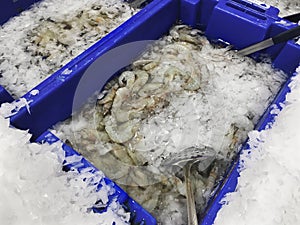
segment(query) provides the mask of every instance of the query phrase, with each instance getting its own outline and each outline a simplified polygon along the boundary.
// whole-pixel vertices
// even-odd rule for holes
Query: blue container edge
[[[139,224],[143,223],[148,225],[152,225],[156,224],[156,219],[140,205],[130,197],[129,197],[127,193],[120,188],[120,187],[107,177],[104,177],[104,180],[107,185],[111,185],[111,187],[115,189],[115,193],[110,196],[110,201],[117,198],[119,203],[123,206],[125,210],[129,211],[131,214],[131,224]],[[60,142],[62,143],[62,147],[66,154],[66,156],[77,155],[81,155],[75,150],[71,147],[64,143],[56,136],[50,131],[45,131],[41,136],[36,139],[36,142],[41,143],[46,143],[51,144],[55,143]],[[94,166],[88,161],[84,158],[82,158],[81,163],[83,164],[78,167],[76,163],[74,164],[62,165],[62,166],[66,172],[70,170],[75,170],[80,172],[83,168],[92,168],[91,173],[100,170]],[[136,212],[140,212],[137,216]],[[96,212],[100,212],[97,209]]]
[[[218,212],[225,203],[221,201],[227,194],[235,191],[238,183],[239,172],[240,160],[240,156],[243,152],[247,151],[247,155],[249,152],[248,138],[242,146],[236,158],[232,163],[222,184],[219,188],[212,203],[209,205],[203,218],[201,224],[205,225],[209,225],[213,224]],[[289,77],[280,90],[272,102],[261,117],[254,130],[260,131],[272,128],[272,126],[275,121],[277,114],[271,113],[275,105],[279,110],[282,110],[282,105],[286,99],[286,95],[291,92],[289,85],[294,77],[298,75],[295,71],[292,76]]]
[[[86,53],[85,57],[79,58],[82,56],[80,55],[76,62],[76,59],[75,59],[70,62],[64,67],[60,70],[59,69],[60,73],[64,71],[62,69],[68,68],[70,67],[67,67],[72,65],[72,67],[77,65],[77,63],[81,62],[85,63],[89,63],[89,59],[90,55],[98,50],[98,48],[95,48],[93,51],[89,52],[83,52]],[[272,123],[270,122],[274,119],[270,119],[269,117],[264,117],[265,118],[259,127],[261,126],[261,127],[265,126],[266,125],[268,126]],[[44,90],[49,92],[50,93],[52,89],[48,89],[49,87],[49,85],[45,83],[41,82],[41,87],[45,88]],[[113,33],[114,31],[109,34],[112,36],[117,35],[117,32],[121,32],[121,30],[117,30],[116,33]],[[227,181],[230,182],[234,182],[230,180],[235,178],[229,177]],[[104,38],[107,38],[103,40],[108,41],[110,40],[110,36]],[[236,168],[238,167],[237,163],[236,165],[231,168]],[[283,97],[281,94],[281,99],[283,99],[285,98],[285,94]],[[49,77],[50,80],[54,78],[51,75],[51,78]],[[60,85],[64,85],[62,81]],[[28,93],[24,96],[28,97]],[[209,212],[208,210],[207,216],[209,216]],[[204,225],[205,224],[205,220],[203,220]],[[74,71],[74,74],[76,74],[76,71]],[[279,92],[278,96],[279,96],[281,92]],[[26,111],[26,109],[23,109],[23,111]],[[271,120],[269,121],[268,122],[268,118]],[[35,89],[39,89],[37,88],[32,88]],[[99,49],[101,47],[100,45]],[[267,111],[269,109],[268,107]],[[44,86],[42,85],[45,84]],[[263,124],[264,122],[264,125]]]

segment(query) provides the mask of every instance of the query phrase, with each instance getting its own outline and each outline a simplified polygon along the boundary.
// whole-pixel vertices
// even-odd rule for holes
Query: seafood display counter
[[[65,142],[64,148],[67,155],[82,154],[85,158],[80,165],[64,165],[65,172],[73,168],[79,170],[93,165],[107,174],[105,182],[113,185],[116,190],[115,196],[127,211],[131,212],[131,224],[154,224],[171,222],[163,217],[169,213],[180,220],[188,214],[182,207],[188,194],[184,189],[185,176],[180,169],[170,171],[164,165],[172,166],[180,161],[199,156],[198,150],[182,156],[175,155],[177,150],[194,146],[208,145],[214,150],[201,155],[206,160],[194,166],[191,172],[196,188],[198,218],[201,224],[212,224],[225,194],[235,189],[238,175],[238,153],[247,149],[247,132],[253,128],[261,130],[271,126],[275,115],[270,112],[275,106],[280,109],[286,94],[290,90],[288,86],[300,62],[300,47],[294,39],[251,55],[253,59],[240,57],[235,51],[294,27],[298,25],[278,17],[279,10],[274,7],[242,0],[155,0],[151,1],[128,1],[129,5],[138,2],[143,2],[138,12],[75,58],[59,69],[15,102],[26,102],[10,118],[12,126],[29,131],[32,135],[32,141],[53,143],[60,140],[47,129],[53,129]],[[72,126],[81,127],[73,137],[59,133],[83,115],[93,125],[94,130],[87,130],[85,121]],[[230,109],[215,99],[226,97],[232,102],[247,101],[247,110],[228,113]],[[192,138],[192,133],[176,135],[172,131],[186,128],[193,123],[204,131],[198,131],[203,137]],[[221,134],[210,134],[210,140],[206,142],[204,134],[211,132],[215,128],[207,128],[222,112],[226,121],[218,120],[214,125]],[[187,117],[196,117],[180,127],[176,118],[180,113]],[[8,102],[13,99],[2,87],[1,102]],[[177,211],[168,211],[165,201],[176,202]],[[234,85],[236,89],[218,85],[218,80]],[[237,72],[226,78],[227,67]],[[141,197],[145,192],[151,196],[147,200]],[[151,123],[159,128],[151,133]],[[15,12],[0,18],[4,21]],[[248,85],[243,87],[244,82],[253,79]],[[136,153],[138,148],[143,149],[142,153]],[[157,215],[163,211],[167,213],[162,216]],[[258,74],[252,67],[261,70]],[[247,95],[253,95],[253,98],[246,99]],[[244,70],[241,65],[251,67]],[[152,189],[148,187],[153,185],[158,189]],[[186,110],[186,105],[194,107]],[[101,213],[101,208],[93,211]],[[162,137],[158,134],[169,134]],[[230,79],[237,81],[232,84]],[[271,69],[271,63],[276,70]],[[8,8],[15,9],[15,5]],[[173,107],[174,111],[167,111]],[[266,58],[270,61],[267,65]]]

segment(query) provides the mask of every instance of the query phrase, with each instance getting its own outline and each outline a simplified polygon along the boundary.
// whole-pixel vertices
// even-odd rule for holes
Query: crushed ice
[[[240,161],[241,163],[240,176],[238,179],[238,184],[235,192],[227,194],[222,201],[224,205],[218,214],[214,224],[230,225],[233,224],[261,224],[265,225],[300,224],[300,216],[298,212],[300,205],[300,174],[299,163],[300,159],[299,146],[300,134],[299,130],[300,124],[299,116],[300,112],[300,66],[297,74],[290,85],[292,91],[288,95],[283,109],[278,115],[272,128],[260,132],[256,131],[249,132],[250,155],[247,150],[242,153]]]
[[[161,166],[165,159],[172,153],[180,151],[191,146],[209,146],[216,150],[217,157],[206,170],[193,169],[193,176],[195,180],[195,194],[199,214],[203,211],[209,197],[228,164],[232,159],[241,145],[279,89],[285,78],[280,72],[272,69],[270,63],[257,63],[251,59],[240,57],[226,49],[214,47],[197,31],[182,25],[178,25],[171,29],[169,34],[159,40],[138,60],[118,78],[108,83],[104,93],[94,106],[87,105],[83,111],[56,128],[61,131],[60,138],[66,139],[92,163],[103,170],[108,176],[119,184],[145,208],[151,212],[161,224],[168,224],[170,219],[177,218],[171,224],[186,224],[184,180],[181,174],[165,174]],[[174,209],[174,205],[179,208]]]
[[[10,225],[28,224],[33,225],[59,225],[82,224],[90,225],[103,224],[128,224],[130,215],[114,200],[108,204],[108,196],[114,193],[114,188],[110,185],[106,185],[103,180],[104,174],[99,171],[91,174],[92,169],[88,168],[80,173],[74,170],[69,172],[62,171],[63,159],[71,163],[76,163],[81,157],[66,157],[60,142],[55,143],[51,145],[43,144],[29,143],[30,135],[26,132],[9,127],[9,122],[0,116],[0,144],[1,148],[0,155],[0,218],[1,224]],[[107,210],[101,214],[94,213],[90,210],[97,202],[101,202],[103,206],[107,207]],[[101,183],[104,187],[97,192],[97,185]]]
[[[30,9],[23,12],[18,16],[12,18],[0,27],[0,43],[1,47],[0,54],[0,82],[14,97],[20,97],[32,88],[78,55],[130,17],[137,11],[131,8],[127,3],[120,0],[76,0],[66,0],[62,1],[52,0],[45,0],[33,5]],[[64,74],[69,74],[71,71],[65,69]]]

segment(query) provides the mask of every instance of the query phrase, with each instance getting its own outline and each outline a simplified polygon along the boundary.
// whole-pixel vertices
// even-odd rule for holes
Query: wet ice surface
[[[19,16],[15,17],[10,20],[0,28],[0,43],[1,47],[0,54],[0,83],[15,96],[19,97],[24,94],[47,77],[67,63],[126,20],[133,14],[135,10],[131,9],[128,4],[120,0],[103,0],[99,1],[93,0],[72,1],[72,0],[63,1],[51,0],[45,0],[36,4],[29,10],[25,11]]]
[[[114,189],[110,186],[105,184],[102,180],[104,176],[102,172],[90,173],[90,168],[80,174],[74,170],[67,173],[62,171],[62,163],[65,158],[68,163],[81,161],[81,157],[65,157],[64,153],[61,147],[61,143],[56,143],[52,145],[29,143],[30,136],[27,132],[9,128],[8,120],[4,120],[1,115],[0,120],[0,144],[1,148],[0,155],[0,223],[7,225],[53,225],[88,224],[86,225],[107,224],[128,224],[129,216],[119,204],[113,200],[109,206],[107,212],[100,214],[92,213],[91,208],[97,201],[103,203],[102,206],[108,205],[108,196],[114,193]],[[96,192],[98,182],[104,186],[99,192]]]
[[[274,125],[272,129],[259,132],[253,131],[249,133],[251,152],[250,156],[246,150],[241,156],[242,166],[236,192],[230,193],[222,200],[226,204],[219,212],[215,221],[215,225],[220,224],[224,225],[239,224],[245,225],[250,224],[276,225],[283,224],[300,224],[300,218],[299,212],[300,202],[300,175],[299,162],[300,158],[299,147],[300,134],[299,130],[300,124],[299,116],[300,110],[300,68],[298,68],[298,74],[290,85],[292,91],[287,96],[287,100],[282,110],[277,117]]]
[[[87,105],[83,111],[55,129],[60,132],[61,139],[66,139],[90,161],[111,178],[118,183],[132,196],[155,216],[161,224],[186,224],[185,191],[183,175],[180,167],[175,169],[165,168],[164,163],[172,153],[179,152],[190,146],[208,146],[213,148],[217,155],[215,159],[210,159],[209,163],[195,165],[192,169],[198,213],[202,212],[208,199],[212,192],[217,180],[221,179],[226,167],[257,121],[277,92],[284,79],[282,73],[274,71],[268,63],[258,63],[248,58],[238,57],[236,53],[212,46],[198,31],[179,25],[170,30],[170,34],[161,39],[139,60],[126,72],[122,73],[121,78],[113,80],[105,90],[106,96],[93,105]]]

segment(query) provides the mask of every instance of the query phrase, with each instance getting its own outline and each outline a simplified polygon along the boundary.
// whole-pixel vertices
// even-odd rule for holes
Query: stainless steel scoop
[[[251,45],[248,47],[238,51],[239,54],[243,56],[245,56],[264,49],[277,44],[282,43],[297,37],[300,36],[300,26],[297,26],[295,27],[280,33],[279,34],[275,36],[262,41],[255,44]]]
[[[191,177],[191,168],[195,162],[201,164],[199,165],[203,170],[210,165],[215,158],[216,152],[212,148],[205,146],[201,147],[191,147],[187,148],[180,152],[171,154],[165,161],[162,165],[171,167],[174,166],[179,166],[183,168],[185,180],[186,190],[187,203],[188,221],[188,225],[198,225],[197,213],[196,211],[194,195]]]

